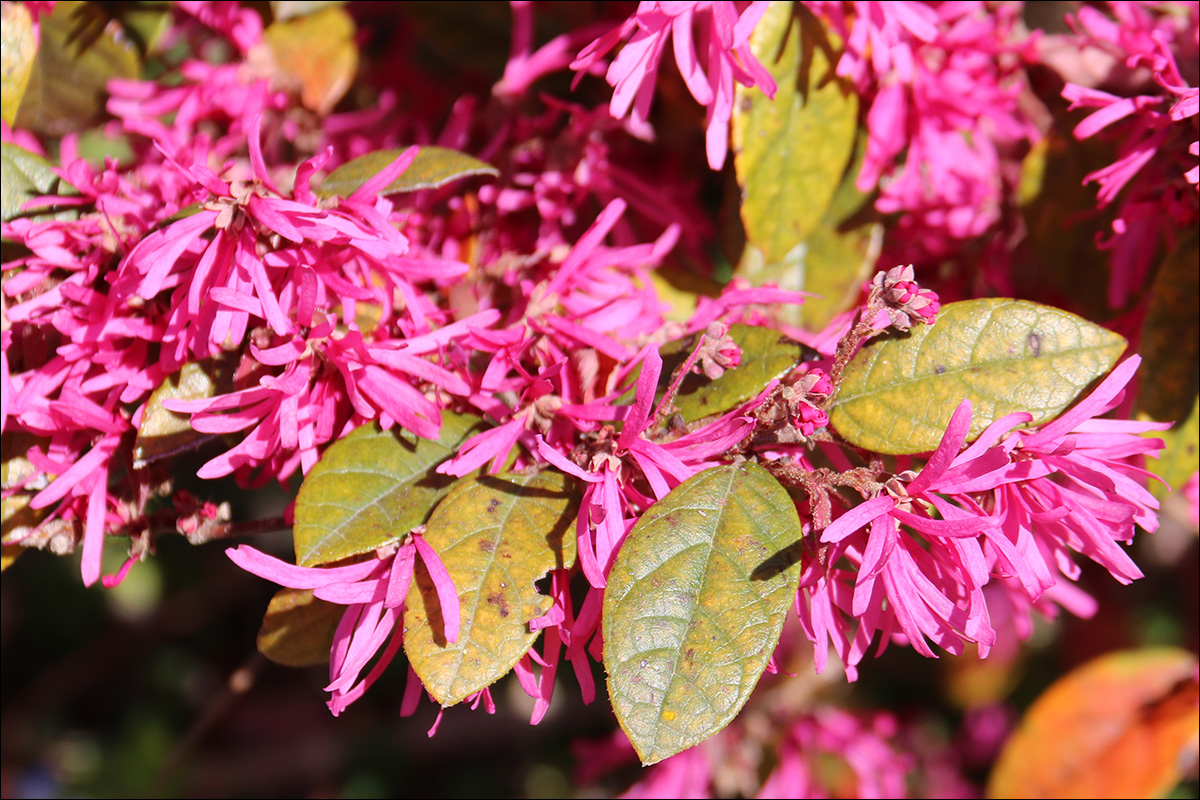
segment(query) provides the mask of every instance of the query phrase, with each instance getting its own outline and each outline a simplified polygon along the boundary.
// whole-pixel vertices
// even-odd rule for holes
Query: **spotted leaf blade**
[[[329,447],[303,482],[297,497],[294,515],[294,544],[297,564],[304,567],[328,563],[373,550],[397,539],[416,526],[424,523],[439,500],[445,495],[453,479],[435,472],[435,467],[455,453],[458,446],[483,423],[479,417],[443,412],[441,434],[437,440],[426,440],[398,430],[382,431],[376,424],[364,425]]]
[[[440,602],[425,567],[418,561],[406,605],[404,647],[412,667],[435,700],[448,707],[485,688],[509,672],[533,644],[538,632],[529,629],[529,622],[549,611],[552,599],[538,592],[534,583],[553,569],[568,568],[575,562],[575,522],[580,498],[573,482],[560,473],[550,471],[527,475],[513,473],[462,479],[441,502],[429,520],[424,536],[445,565],[458,593],[462,618],[458,640],[451,644],[444,639]]]
[[[1052,420],[1074,403],[1094,381],[1107,373],[1127,346],[1123,337],[1069,313],[1036,303],[1004,299],[981,299],[948,304],[941,309],[934,326],[915,326],[908,335],[880,339],[863,348],[848,365],[830,416],[832,425],[845,440],[864,449],[886,454],[914,454],[935,450],[956,407],[966,398],[972,402],[973,417],[968,440],[976,438],[991,422],[1015,411],[1033,414],[1032,427]]]
[[[799,517],[785,489],[761,466],[748,464],[710,468],[686,481],[645,513],[624,542],[609,578],[603,609],[604,651],[609,693],[616,716],[644,764],[659,762],[716,734],[736,716],[755,687],[777,643],[783,623],[797,590],[799,571],[787,555],[800,533]]]

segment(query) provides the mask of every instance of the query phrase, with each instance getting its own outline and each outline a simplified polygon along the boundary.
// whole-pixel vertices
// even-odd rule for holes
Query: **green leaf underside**
[[[75,189],[53,172],[52,165],[44,158],[13,144],[3,143],[0,147],[0,216],[5,222],[22,215],[21,208],[27,201],[39,196],[57,194],[77,194]],[[73,208],[64,211],[30,214],[30,218],[36,221],[56,219],[72,219],[78,216],[78,211]]]
[[[193,447],[215,435],[196,432],[191,426],[188,416],[170,411],[161,404],[168,399],[194,400],[211,398],[219,392],[233,390],[233,381],[229,361],[207,359],[203,361],[186,363],[178,372],[165,379],[148,398],[137,433],[134,448],[134,468],[140,469],[155,461]]]
[[[731,410],[754,397],[770,380],[781,377],[801,362],[803,355],[802,346],[779,332],[769,328],[738,324],[730,327],[730,336],[742,350],[741,364],[736,368],[726,371],[721,377],[711,381],[704,375],[691,374],[683,380],[673,405],[688,423]],[[663,388],[669,383],[674,362],[668,360],[664,351]],[[695,345],[694,341],[690,345],[678,344],[679,364],[691,353]]]
[[[413,668],[431,695],[444,706],[454,705],[506,675],[531,648],[538,633],[529,631],[529,621],[548,612],[552,599],[537,592],[534,582],[551,570],[572,567],[576,550],[574,527],[580,497],[573,481],[556,471],[524,475],[513,473],[462,479],[454,486],[429,519],[424,537],[446,566],[458,592],[462,623],[457,643],[446,643],[440,604],[424,564],[418,561],[406,605],[404,647]]]
[[[479,175],[499,176],[499,172],[496,168],[470,155],[447,148],[423,145],[411,165],[395,180],[379,193],[383,195],[435,188],[461,178]],[[324,197],[338,196],[347,197],[403,154],[404,149],[390,149],[373,152],[350,161],[330,173],[321,183],[315,194]]]
[[[405,432],[381,431],[377,424],[364,425],[328,448],[302,484],[296,500],[293,535],[297,563],[303,567],[328,563],[373,550],[395,540],[426,521],[435,504],[443,497],[454,479],[434,472],[436,466],[453,455],[460,444],[483,423],[479,417],[443,412],[441,433],[438,440],[424,440]]]
[[[751,36],[751,50],[767,67],[779,86],[773,101],[759,90],[737,86],[733,124],[736,171],[744,193],[741,210],[748,240],[763,250],[768,263],[782,262],[794,246],[805,240],[824,215],[841,180],[854,146],[857,117],[857,96],[842,86],[833,73],[833,65],[818,36],[820,22],[803,11],[793,16],[793,2],[772,3]]]
[[[798,585],[799,573],[787,555],[801,532],[798,514],[786,491],[763,467],[748,463],[709,469],[684,482],[642,516],[623,544],[609,578],[603,609],[604,653],[610,699],[617,717],[644,764],[652,764],[691,747],[721,730],[735,717],[755,687],[775,647]]]
[[[1121,336],[1066,312],[1031,302],[1002,299],[980,299],[948,304],[941,309],[934,326],[915,326],[907,336],[887,337],[865,346],[848,365],[830,416],[833,428],[851,444],[883,454],[914,454],[935,450],[957,405],[964,399],[971,400],[973,416],[968,441],[975,439],[991,422],[1013,412],[1029,412],[1033,417],[1028,426],[1044,424],[1061,414],[1098,378],[1107,373],[1127,345]]]
[[[270,602],[257,638],[257,649],[269,659],[284,666],[305,667],[328,663],[332,641],[337,627],[346,609],[342,606],[326,602],[314,597],[311,590],[284,588],[275,594]]]
[[[103,118],[107,99],[107,82],[113,78],[138,78],[140,70],[140,57],[131,41],[118,41],[113,32],[120,26],[111,25],[105,12],[96,4],[72,0],[58,3],[52,13],[40,19],[40,45],[18,113],[16,127],[31,130],[43,136],[59,136],[79,130]]]

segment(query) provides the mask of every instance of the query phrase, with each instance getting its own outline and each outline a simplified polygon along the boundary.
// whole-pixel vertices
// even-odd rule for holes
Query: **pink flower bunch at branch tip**
[[[704,0],[700,2],[641,2],[635,15],[582,50],[570,66],[581,73],[577,80],[621,41],[626,42],[607,70],[606,81],[615,88],[609,111],[618,119],[630,113],[636,126],[647,124],[658,67],[669,39],[672,43],[676,64],[693,98],[707,109],[706,151],[710,168],[720,169],[726,158],[735,81],[749,87],[758,87],[770,98],[776,91],[775,81],[750,50],[749,37],[768,6],[766,2],[729,2],[722,0]]]

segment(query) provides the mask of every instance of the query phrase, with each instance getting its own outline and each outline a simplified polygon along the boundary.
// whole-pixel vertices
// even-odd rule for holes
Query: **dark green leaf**
[[[28,216],[36,221],[44,221],[52,219],[72,219],[78,217],[78,209],[72,208],[56,211],[51,206],[41,213],[21,212],[22,205],[37,196],[60,194],[77,194],[75,189],[53,172],[51,163],[43,158],[11,143],[2,143],[0,147],[0,216],[5,222],[20,216]]]
[[[37,50],[37,41],[33,30],[32,19],[29,12],[22,3],[4,3],[0,11],[0,116],[10,127],[15,123],[17,112],[26,91]]]
[[[443,412],[441,435],[436,441],[422,439],[406,432],[380,430],[377,424],[364,425],[329,447],[304,481],[297,497],[294,515],[294,542],[297,565],[308,566],[332,562],[375,549],[398,539],[425,521],[454,479],[434,472],[434,468],[455,453],[458,447],[482,422],[478,417]]]
[[[880,339],[863,348],[847,366],[831,415],[831,424],[841,436],[854,445],[884,454],[913,454],[935,450],[955,409],[964,398],[972,401],[973,416],[968,440],[975,438],[988,424],[1010,413],[1025,411],[1033,415],[1031,427],[1049,422],[1072,404],[1096,379],[1106,374],[1126,347],[1123,337],[1067,312],[1031,302],[1001,299],[981,299],[948,304],[941,309],[934,326],[915,326],[908,335]]]
[[[163,406],[163,400],[195,400],[206,399],[231,390],[233,385],[231,366],[227,360],[207,359],[199,362],[190,362],[162,382],[148,398],[134,444],[134,469],[140,469],[161,459],[195,447],[215,436],[194,431],[187,416],[173,412]]]
[[[820,23],[798,4],[779,2],[770,5],[751,37],[751,50],[770,71],[779,87],[773,101],[758,90],[737,86],[733,118],[733,142],[736,170],[743,193],[741,212],[749,243],[759,247],[768,266],[796,260],[794,251],[821,221],[843,177],[854,147],[858,100],[833,74],[836,57]]]
[[[453,705],[504,676],[527,653],[537,636],[527,624],[549,610],[552,599],[537,592],[534,582],[553,569],[569,568],[575,562],[575,521],[580,497],[573,481],[555,470],[528,475],[506,474],[462,479],[447,495],[430,517],[424,536],[446,566],[458,592],[462,621],[457,643],[445,641],[439,600],[424,565],[418,564],[408,597],[403,644],[412,666],[431,696],[444,706]]]
[[[498,170],[485,162],[455,150],[434,146],[422,146],[414,161],[407,170],[380,193],[384,195],[439,187],[457,179],[478,175],[498,176]],[[395,149],[372,152],[346,163],[328,175],[316,191],[321,197],[348,196],[375,175],[391,164],[405,150]]]
[[[1165,260],[1153,283],[1139,347],[1144,362],[1140,369],[1143,376],[1150,376],[1139,382],[1138,409],[1157,421],[1178,421],[1184,419],[1200,387],[1200,319],[1197,315],[1197,297],[1200,293],[1200,250],[1197,233],[1194,229]]]
[[[331,646],[337,626],[346,609],[342,606],[326,602],[314,597],[312,591],[284,588],[275,594],[270,602],[257,638],[257,649],[269,659],[284,666],[304,667],[328,663]]]
[[[799,582],[799,568],[792,566],[792,548],[802,531],[795,507],[783,488],[762,466],[750,463],[709,469],[687,480],[644,514],[624,542],[610,576],[603,608],[604,655],[610,697],[617,717],[644,764],[655,763],[703,741],[725,727],[738,713],[757,683],[775,647]]]
[[[40,45],[25,95],[17,115],[17,126],[48,136],[59,136],[84,129],[104,117],[108,80],[115,78],[137,78],[140,70],[140,57],[132,43],[116,34],[122,29],[95,4],[76,0],[64,0],[56,5],[54,11],[41,19]]]

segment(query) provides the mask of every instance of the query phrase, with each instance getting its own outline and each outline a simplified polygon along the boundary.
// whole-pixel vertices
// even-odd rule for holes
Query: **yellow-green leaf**
[[[447,148],[435,146],[422,146],[412,164],[379,194],[389,194],[435,188],[461,178],[477,175],[499,176],[499,172],[496,168],[470,155]],[[404,149],[389,149],[370,153],[348,162],[332,172],[322,181],[316,193],[323,197],[339,196],[347,197],[368,180],[388,166],[403,153]]]
[[[342,606],[326,602],[314,597],[312,591],[284,588],[275,594],[268,606],[257,639],[258,650],[269,659],[284,666],[304,667],[327,663],[330,655],[330,649],[336,629],[346,609]]]
[[[37,51],[37,41],[34,35],[31,15],[22,3],[11,2],[4,4],[0,12],[0,116],[9,127],[15,123],[17,112],[27,87]]]
[[[27,216],[36,221],[44,221],[54,219],[72,219],[78,216],[78,208],[69,208],[56,211],[53,206],[40,208],[37,212],[22,212],[21,207],[36,196],[77,194],[76,189],[55,174],[50,163],[44,158],[13,144],[3,142],[0,146],[0,217],[6,222],[20,216]]]
[[[773,101],[759,90],[736,87],[732,131],[736,173],[743,192],[741,211],[748,241],[760,249],[768,265],[785,262],[821,221],[841,181],[854,147],[858,105],[857,97],[833,74],[836,57],[820,22],[799,4],[775,1],[768,8],[750,38],[752,53],[769,69],[779,88]]]
[[[730,327],[729,334],[742,351],[741,364],[711,381],[703,375],[691,374],[682,383],[674,401],[675,407],[685,420],[690,422],[731,410],[750,399],[763,389],[770,380],[781,377],[801,362],[803,356],[802,345],[771,328],[737,324]],[[692,344],[680,350],[684,358],[691,352]],[[664,367],[664,379],[669,379],[669,374]]]
[[[329,6],[341,6],[345,5],[345,0],[271,0],[270,4],[273,16],[277,21],[310,15]]]
[[[479,417],[443,412],[441,434],[437,440],[427,440],[399,430],[381,431],[377,424],[364,425],[329,447],[303,481],[296,500],[293,531],[296,561],[299,566],[311,566],[336,561],[376,549],[401,537],[425,521],[454,479],[434,472],[436,466],[453,455],[461,443],[483,422]]]
[[[444,638],[440,602],[424,565],[418,562],[406,605],[404,647],[413,668],[431,695],[444,706],[453,705],[504,677],[527,652],[537,637],[527,623],[549,611],[552,599],[537,592],[534,582],[553,569],[569,568],[575,562],[575,523],[579,500],[574,482],[555,470],[525,475],[513,473],[463,479],[447,495],[429,519],[424,536],[443,561],[457,590],[461,611],[461,626],[457,643],[448,643]]]
[[[991,422],[1013,412],[1029,412],[1033,417],[1030,427],[1050,421],[1072,404],[1095,380],[1108,372],[1127,345],[1121,336],[1067,312],[1031,302],[1002,299],[980,299],[947,304],[941,309],[934,326],[916,326],[906,335],[881,338],[863,348],[847,366],[830,416],[832,425],[843,438],[860,447],[884,454],[913,454],[935,450],[955,409],[963,399],[971,399],[973,414],[968,441],[979,435]]]
[[[1191,411],[1167,431],[1148,431],[1144,435],[1151,438],[1161,438],[1165,445],[1157,461],[1149,461],[1146,466],[1156,475],[1162,478],[1166,485],[1157,481],[1150,481],[1149,486],[1152,493],[1162,502],[1168,494],[1168,486],[1172,492],[1181,489],[1200,468],[1200,396],[1193,396]]]
[[[609,578],[603,609],[604,656],[610,697],[616,716],[644,764],[652,764],[690,747],[720,731],[735,717],[756,685],[774,649],[798,586],[799,568],[792,566],[788,548],[801,536],[800,520],[787,491],[761,466],[746,464],[708,469],[683,483],[643,515],[623,544]]]
[[[215,436],[195,431],[191,426],[189,416],[170,411],[163,406],[163,400],[197,400],[210,398],[233,389],[231,363],[221,359],[206,359],[198,362],[190,362],[162,382],[147,399],[134,444],[134,467],[139,470],[158,460],[195,447]]]
[[[107,98],[107,82],[114,78],[137,78],[140,70],[140,56],[130,40],[117,36],[121,24],[109,18],[98,5],[80,0],[63,0],[56,5],[52,13],[41,18],[40,44],[25,94],[17,114],[17,126],[48,136],[60,136],[86,128],[104,117]]]
[[[986,795],[993,798],[1106,797],[1162,797],[1183,779],[1187,765],[1196,763],[1200,691],[1196,679],[1196,656],[1182,649],[1165,648],[1116,652],[1094,659],[1058,680],[1034,702],[1006,744],[991,774]]]
[[[1197,314],[1197,297],[1200,293],[1200,237],[1193,229],[1167,257],[1153,282],[1139,346],[1144,362],[1140,370],[1145,377],[1139,384],[1138,408],[1156,421],[1180,421],[1184,419],[1200,387],[1200,318]]]
[[[270,51],[276,70],[276,84],[297,89],[304,106],[322,115],[329,114],[352,85],[358,66],[358,50],[355,40],[355,25],[352,17],[340,6],[328,6],[307,15],[278,20],[264,30],[264,40]]]

